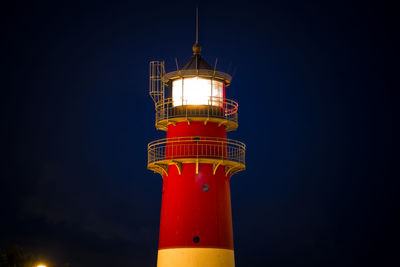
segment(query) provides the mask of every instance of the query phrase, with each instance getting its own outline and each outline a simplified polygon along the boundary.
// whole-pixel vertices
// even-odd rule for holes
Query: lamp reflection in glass
[[[192,105],[210,105],[217,106],[221,107],[223,103],[223,82],[218,81],[214,80],[197,77],[187,78],[174,80],[172,83],[172,90],[173,106]]]

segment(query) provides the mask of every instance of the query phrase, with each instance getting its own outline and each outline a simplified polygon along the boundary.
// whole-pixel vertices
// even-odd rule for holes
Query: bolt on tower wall
[[[230,179],[233,174],[245,169],[245,145],[238,141],[227,139],[227,131],[235,130],[238,126],[238,104],[234,101],[225,98],[225,90],[231,81],[231,76],[225,73],[216,71],[200,56],[201,48],[197,43],[193,47],[194,56],[182,67],[176,71],[165,73],[163,62],[154,61],[150,63],[150,94],[155,102],[156,120],[155,124],[157,129],[167,131],[167,138],[154,141],[148,144],[148,168],[163,176],[162,202],[157,267],[193,266],[226,267],[234,266],[234,255],[230,191]],[[164,85],[168,91],[166,95],[164,92]]]

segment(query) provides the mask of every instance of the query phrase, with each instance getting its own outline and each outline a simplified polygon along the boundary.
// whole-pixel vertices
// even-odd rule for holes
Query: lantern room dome
[[[222,82],[227,86],[229,86],[232,78],[229,74],[215,70],[200,54],[201,50],[201,46],[197,43],[193,47],[193,54],[191,58],[180,68],[178,70],[174,71],[164,74],[163,79],[164,83],[169,86],[171,82],[178,79],[196,77],[209,79],[218,80]]]
[[[193,46],[193,56],[184,64],[180,70],[200,70],[198,69],[214,70],[200,54],[201,50],[201,46],[197,43]]]
[[[189,60],[189,61],[184,64],[180,70],[195,70],[202,69],[213,70],[213,69],[200,54],[194,54]]]

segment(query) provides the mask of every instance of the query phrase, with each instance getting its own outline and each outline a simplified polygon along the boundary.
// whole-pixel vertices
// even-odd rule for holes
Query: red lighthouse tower
[[[230,189],[230,179],[233,174],[245,169],[245,144],[227,138],[227,132],[238,128],[238,103],[225,97],[225,89],[231,84],[231,76],[213,68],[200,56],[201,48],[197,41],[193,48],[193,55],[189,61],[176,71],[166,73],[162,61],[150,61],[150,94],[155,103],[156,119],[156,129],[167,131],[167,138],[148,143],[148,168],[163,176],[162,203],[157,267],[201,266],[216,267],[234,266],[233,234],[232,227]]]

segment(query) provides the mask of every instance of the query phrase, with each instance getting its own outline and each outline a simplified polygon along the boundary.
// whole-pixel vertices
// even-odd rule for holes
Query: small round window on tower
[[[209,186],[205,184],[202,186],[202,188],[204,192],[208,192],[209,190]]]
[[[193,239],[194,244],[195,243],[199,243],[200,239],[199,236],[195,236]]]

